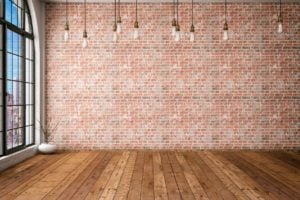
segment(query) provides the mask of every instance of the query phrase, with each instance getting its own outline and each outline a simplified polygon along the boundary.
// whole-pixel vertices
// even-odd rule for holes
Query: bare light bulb
[[[180,40],[180,27],[178,23],[177,23],[176,27],[175,40],[177,42],[181,41]]]
[[[118,34],[121,33],[122,29],[121,22],[118,22],[117,25],[117,32]]]
[[[139,37],[139,25],[137,19],[134,24],[134,39],[138,39]]]
[[[88,46],[87,38],[83,38],[83,40],[82,47],[85,48]]]
[[[283,19],[281,13],[280,13],[278,17],[278,27],[277,31],[278,33],[282,33],[283,31]]]
[[[87,36],[87,32],[85,31],[84,30],[83,36],[83,40],[82,47],[85,48],[88,46]]]
[[[228,40],[228,25],[226,19],[225,21],[223,31],[223,40],[226,41]]]
[[[113,33],[113,41],[116,42],[117,42],[118,36],[117,37],[117,32],[115,30]]]
[[[228,30],[224,30],[223,35],[223,40],[226,41],[228,40]]]
[[[67,22],[65,25],[64,39],[64,41],[68,41],[69,37],[69,25]]]
[[[176,27],[174,26],[172,26],[172,36],[175,36],[176,34]]]
[[[190,30],[190,42],[194,42],[195,38],[195,29],[193,23],[192,24]]]
[[[175,41],[178,42],[180,41],[180,31],[176,31],[175,37]]]
[[[283,29],[282,22],[278,22],[278,28],[277,32],[280,33],[284,32],[283,31]]]
[[[65,30],[64,36],[64,40],[66,43],[69,39],[69,30]]]
[[[134,39],[138,39],[139,37],[139,28],[134,28]]]
[[[195,36],[194,32],[190,32],[190,41],[193,42],[195,41]]]
[[[172,28],[171,33],[174,38],[176,34],[176,21],[175,17],[172,21]]]

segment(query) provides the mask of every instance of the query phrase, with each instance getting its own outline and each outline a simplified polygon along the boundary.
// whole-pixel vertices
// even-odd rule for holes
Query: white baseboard
[[[35,146],[31,146],[21,151],[6,156],[0,157],[0,172],[14,165],[23,161],[24,160],[29,158],[33,156],[37,153],[37,145],[33,145]]]

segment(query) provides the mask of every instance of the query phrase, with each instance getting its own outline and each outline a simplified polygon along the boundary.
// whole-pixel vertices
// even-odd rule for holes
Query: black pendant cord
[[[176,9],[176,5],[174,4],[176,4],[175,1],[176,0],[173,0],[173,16],[175,19]]]
[[[118,17],[120,17],[120,0],[118,0]]]
[[[86,33],[86,0],[84,0],[84,30]]]
[[[117,21],[116,17],[117,13],[116,14],[117,10],[116,12],[117,7],[116,9],[117,5],[117,1],[115,0],[114,1],[114,22],[116,26]]]
[[[68,26],[68,0],[66,0],[66,23]]]
[[[177,6],[176,4],[177,13],[177,17],[176,22],[177,20],[177,25],[179,25],[179,16],[178,12],[179,8],[178,10],[179,4],[179,0],[177,0]]]
[[[282,12],[281,0],[280,1],[279,6],[280,10],[279,8],[280,14],[279,13],[280,17]]]
[[[192,0],[192,26],[193,24],[193,13],[194,5],[194,1]]]
[[[137,0],[136,1],[136,23],[138,20],[137,7]]]
[[[225,11],[225,22],[227,22],[227,0],[225,0],[225,9],[224,7]]]

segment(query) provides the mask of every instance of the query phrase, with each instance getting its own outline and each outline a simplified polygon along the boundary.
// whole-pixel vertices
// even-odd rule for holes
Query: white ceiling
[[[227,0],[227,2],[232,3],[266,3],[264,2],[272,3],[279,2],[279,0]],[[174,1],[172,0],[138,0],[139,3],[165,3],[169,2],[170,3]],[[225,1],[223,0],[194,0],[195,3],[222,3]],[[96,3],[112,3],[115,1],[113,0],[87,0],[87,2]],[[65,2],[66,0],[42,0],[40,1],[49,2]],[[290,2],[296,2],[300,3],[300,0],[282,0],[283,3]],[[134,0],[121,0],[121,2],[126,3],[133,3],[136,1]],[[85,0],[68,0],[70,2],[82,2]],[[191,0],[180,0],[178,1],[182,3],[185,2],[191,2]]]

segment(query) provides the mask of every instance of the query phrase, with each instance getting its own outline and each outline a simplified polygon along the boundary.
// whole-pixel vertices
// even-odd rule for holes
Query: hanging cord
[[[193,24],[193,13],[194,1],[192,0],[192,26]]]
[[[177,6],[176,4],[177,14],[177,25],[179,25],[179,18],[178,15],[179,17],[178,12],[178,8],[179,0],[177,0]]]
[[[84,30],[86,33],[86,0],[84,0]]]
[[[225,9],[224,7],[225,11],[225,24],[227,21],[227,0],[225,0]]]
[[[175,0],[173,0],[173,17],[175,18],[176,11]]]
[[[136,23],[138,21],[137,8],[137,0],[136,1]]]
[[[66,24],[68,24],[68,0],[66,0]]]
[[[279,5],[280,7],[280,17],[281,15],[282,10],[281,9],[282,9],[281,6],[281,0],[280,1],[280,5]]]
[[[120,0],[118,0],[118,22],[122,22],[119,20],[121,20],[120,11]]]
[[[116,9],[117,5],[117,1],[115,0],[114,1],[114,22],[116,26],[116,21],[117,21],[116,17],[117,13],[116,14],[117,10],[116,12],[117,7]]]

